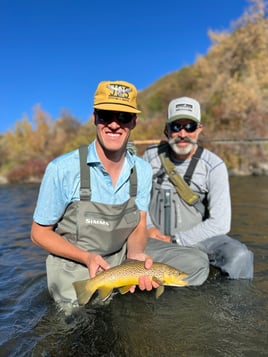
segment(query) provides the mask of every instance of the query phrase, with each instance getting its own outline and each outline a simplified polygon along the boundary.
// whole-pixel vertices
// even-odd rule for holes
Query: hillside
[[[160,136],[164,139],[163,131],[168,103],[173,98],[186,95],[195,98],[200,102],[202,110],[202,120],[205,126],[201,139],[204,146],[211,148],[223,157],[226,161],[230,171],[243,174],[259,174],[268,172],[268,58],[268,32],[267,5],[263,0],[253,1],[245,13],[233,25],[233,30],[219,33],[210,31],[209,36],[212,44],[206,55],[198,57],[194,65],[183,68],[162,78],[143,91],[139,92],[138,101],[143,113],[145,120],[133,135],[134,140],[144,138],[155,139]]]
[[[143,118],[133,132],[131,138],[136,144],[138,154],[141,155],[148,144],[148,140],[158,140],[166,138],[163,133],[166,117],[166,113],[169,101],[180,96],[189,96],[197,99],[201,104],[204,129],[200,137],[200,141],[202,145],[212,150],[225,160],[230,174],[241,175],[268,175],[268,21],[267,16],[268,0],[249,0],[249,6],[245,13],[236,21],[228,31],[222,32],[209,31],[211,46],[205,56],[199,56],[192,66],[185,67],[159,79],[149,87],[138,93],[138,104],[142,111]],[[51,159],[63,153],[71,150],[94,139],[95,135],[95,127],[91,121],[83,125],[75,118],[67,112],[63,113],[57,120],[53,121],[48,113],[36,106],[33,125],[26,117],[17,122],[14,131],[8,132],[0,137],[0,183],[26,182],[40,180],[47,164]],[[141,145],[139,141],[147,141]]]

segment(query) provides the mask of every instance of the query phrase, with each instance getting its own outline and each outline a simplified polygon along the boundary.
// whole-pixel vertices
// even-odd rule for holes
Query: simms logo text
[[[109,226],[109,222],[106,221],[102,219],[86,218],[85,221],[86,224],[92,225],[96,225]]]

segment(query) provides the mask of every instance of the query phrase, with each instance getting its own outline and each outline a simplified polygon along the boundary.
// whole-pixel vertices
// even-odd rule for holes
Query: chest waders
[[[111,266],[117,265],[126,259],[126,244],[128,236],[139,223],[140,217],[135,201],[137,190],[137,177],[135,165],[130,175],[130,198],[121,204],[104,204],[91,201],[90,172],[90,166],[86,163],[87,155],[87,147],[83,146],[79,148],[80,160],[80,201],[75,201],[69,204],[63,216],[58,223],[55,229],[56,232],[73,244],[84,250],[101,255]],[[78,280],[88,279],[89,275],[88,268],[79,263],[51,255],[47,257],[47,265],[48,287],[51,294],[55,300],[76,300],[76,296],[72,284],[73,281]]]
[[[193,173],[204,148],[198,146],[197,150],[192,158],[183,179],[176,170],[174,163],[170,160],[169,155],[170,151],[168,143],[164,142],[158,146],[158,153],[161,164],[159,171],[153,176],[153,181],[150,206],[149,210],[153,224],[162,232],[167,235],[174,236],[179,231],[185,231],[203,220],[205,216],[206,212],[205,206],[203,202],[205,196],[194,192],[189,187]],[[164,181],[167,177],[172,185],[168,185]]]

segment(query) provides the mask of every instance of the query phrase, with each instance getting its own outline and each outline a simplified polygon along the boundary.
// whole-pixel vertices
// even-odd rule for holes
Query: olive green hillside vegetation
[[[168,104],[171,99],[181,96],[189,96],[197,99],[201,104],[204,129],[200,137],[201,144],[221,156],[226,162],[230,174],[239,175],[268,175],[268,37],[267,0],[250,0],[248,7],[239,19],[231,25],[229,30],[217,32],[211,30],[207,33],[212,43],[206,55],[198,57],[193,65],[184,67],[161,78],[151,85],[138,93],[138,105],[142,112],[142,116],[131,137],[140,156],[148,144],[165,138],[163,132]],[[66,110],[55,121],[41,107],[36,106],[31,122],[26,116],[17,122],[14,129],[0,136],[0,183],[39,182],[49,161],[56,156],[90,142],[95,138],[95,127],[90,117],[87,123],[82,124]]]

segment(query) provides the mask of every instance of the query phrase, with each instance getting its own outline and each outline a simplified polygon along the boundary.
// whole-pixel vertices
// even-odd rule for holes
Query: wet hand
[[[157,282],[153,281],[152,282],[148,276],[144,276],[139,278],[139,286],[140,290],[145,290],[150,291],[154,288],[158,288],[159,286],[159,284]]]
[[[89,253],[88,256],[86,263],[87,266],[89,271],[89,274],[91,278],[95,277],[97,273],[110,268],[110,266],[107,261],[104,260],[100,255],[93,253]]]
[[[140,290],[145,290],[150,291],[154,288],[158,288],[159,286],[159,284],[157,282],[153,281],[152,282],[148,276],[143,276],[139,278],[139,282],[138,287],[139,285]],[[153,262],[152,258],[148,255],[144,254],[145,255],[144,266],[146,269],[150,269],[152,267],[153,263]],[[135,290],[136,286],[135,285],[131,287],[129,291],[132,293],[136,291]]]

